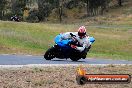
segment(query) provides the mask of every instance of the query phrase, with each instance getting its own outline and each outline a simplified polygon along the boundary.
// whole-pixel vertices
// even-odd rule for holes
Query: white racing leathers
[[[67,32],[62,34],[62,39],[68,39],[72,38],[70,34],[71,33],[74,35],[75,35],[75,37],[78,41],[79,45],[81,45],[81,47],[79,46],[76,47],[76,51],[77,50],[81,52],[86,48],[87,48],[91,45],[90,44],[89,36],[85,36],[84,38],[79,38],[78,33],[78,32]]]

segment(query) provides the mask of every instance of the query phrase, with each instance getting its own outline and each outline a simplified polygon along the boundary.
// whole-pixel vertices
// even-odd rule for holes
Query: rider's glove
[[[76,49],[78,47],[74,45],[71,45],[71,49],[72,48]]]

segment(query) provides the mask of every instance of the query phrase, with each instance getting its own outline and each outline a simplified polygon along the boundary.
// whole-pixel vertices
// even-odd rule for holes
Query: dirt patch
[[[67,67],[34,67],[30,68],[32,67],[16,68],[1,68],[0,71],[0,87],[3,88],[112,88],[131,88],[132,84],[132,82],[128,84],[86,84],[82,86],[77,84],[75,78],[76,80],[76,73],[77,67],[75,66],[71,66]],[[128,74],[132,75],[132,65],[126,65],[122,66],[120,65],[98,66],[93,66],[85,65],[84,67],[86,68],[87,72],[87,73],[92,74]]]
[[[128,30],[127,32],[131,34],[132,32],[132,30]]]

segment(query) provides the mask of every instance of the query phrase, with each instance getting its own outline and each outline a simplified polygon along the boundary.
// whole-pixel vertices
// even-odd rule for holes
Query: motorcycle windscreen
[[[94,37],[90,37],[89,39],[91,44],[94,43],[95,39]]]

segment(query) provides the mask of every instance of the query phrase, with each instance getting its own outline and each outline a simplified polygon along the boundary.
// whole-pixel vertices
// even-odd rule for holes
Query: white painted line
[[[5,56],[9,55],[20,56],[18,55],[23,56],[32,56],[34,55],[30,55],[26,54],[28,55],[24,54],[19,54],[13,53],[15,54],[0,54],[0,55],[4,55]]]
[[[121,66],[128,66],[132,65],[132,64],[30,64],[26,65],[0,65],[0,68],[16,68],[29,67],[63,67],[76,66],[74,67],[78,66],[82,66],[80,65],[85,66],[89,66],[90,68],[90,66],[94,67],[98,67],[99,65],[99,67],[108,66],[116,66],[120,65]]]
[[[0,54],[6,56],[10,54]]]
[[[24,55],[27,56],[34,56],[32,55]]]

